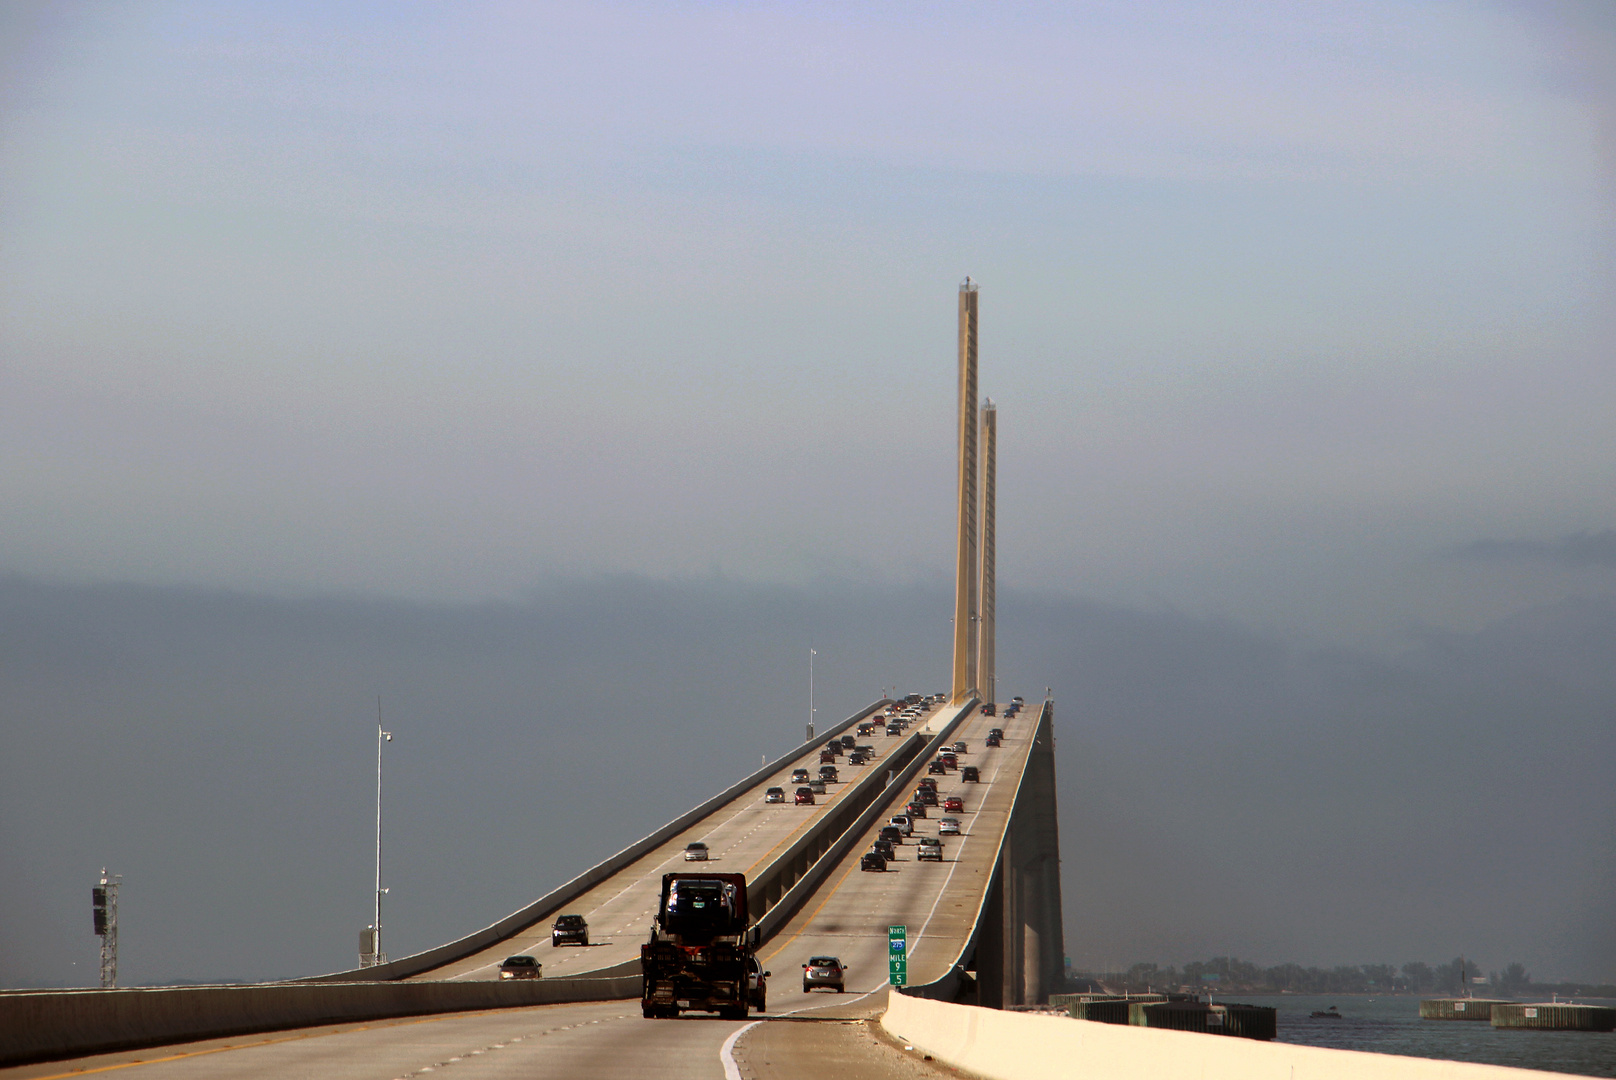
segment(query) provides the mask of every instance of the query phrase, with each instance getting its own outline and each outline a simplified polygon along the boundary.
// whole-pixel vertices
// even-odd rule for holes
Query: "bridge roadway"
[[[812,777],[819,775],[819,745],[593,888],[578,899],[543,915],[530,929],[471,956],[413,977],[422,980],[497,979],[500,964],[510,955],[528,953],[540,960],[545,978],[576,976],[638,960],[640,946],[648,937],[652,918],[660,901],[661,878],[667,872],[708,868],[716,872],[745,873],[749,880],[788,849],[793,841],[833,808],[853,782],[883,766],[888,753],[936,714],[929,709],[899,737],[880,735],[857,737],[859,744],[874,746],[876,757],[868,766],[849,766],[845,757],[838,758],[839,783],[831,784],[812,808],[790,802],[798,785],[789,780],[794,768],[806,768]],[[551,946],[550,929],[556,917],[564,913],[583,914],[589,924],[590,946]],[[687,844],[698,840],[709,845],[710,859],[687,863],[682,856]],[[784,788],[788,801],[782,804],[765,804],[765,791],[773,785]]]
[[[914,1076],[945,1075],[891,1044],[868,1019],[880,1014],[887,991],[887,926],[900,922],[908,926],[911,983],[927,982],[945,973],[968,939],[987,885],[1039,715],[1035,707],[1008,721],[973,713],[955,734],[970,746],[962,761],[982,769],[981,784],[960,783],[958,772],[939,779],[940,793],[964,796],[963,837],[946,840],[944,863],[916,863],[911,840],[887,873],[861,872],[857,861],[874,837],[875,828],[760,953],[770,971],[768,1013],[745,1023],[691,1015],[677,1020],[642,1020],[637,1000],[533,1007],[329,1026],[148,1049],[0,1070],[3,1080],[74,1077],[89,1072],[126,1072],[134,1080],[192,1080],[309,1077],[362,1080],[447,1076],[453,1080],[498,1080],[519,1077],[761,1078]],[[769,855],[754,831],[765,783],[750,808],[744,796],[691,831],[641,861],[636,878],[600,888],[596,906],[568,905],[568,910],[609,912],[601,923],[613,930],[614,950],[637,948],[649,917],[638,889],[684,863],[678,854],[689,839],[711,834],[729,858],[713,860],[714,869]],[[802,992],[799,965],[812,955],[839,955],[849,967],[848,993]],[[595,955],[600,949],[546,948],[541,955],[550,976],[553,954]],[[984,750],[982,740],[993,725],[1007,730],[1003,749]],[[450,976],[477,977],[484,965],[472,958],[449,969]],[[534,940],[530,936],[494,949],[503,956]],[[936,814],[919,823],[919,834],[936,834]],[[722,1055],[727,1043],[735,1072],[727,1074]],[[880,818],[901,811],[902,798]]]

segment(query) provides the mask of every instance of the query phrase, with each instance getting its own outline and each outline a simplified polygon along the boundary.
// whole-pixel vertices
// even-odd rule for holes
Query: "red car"
[[[815,805],[815,798],[812,789],[808,787],[800,787],[796,790],[795,797],[795,805]]]
[[[963,812],[964,808],[962,798],[958,796],[949,796],[944,801],[943,809],[946,811]]]

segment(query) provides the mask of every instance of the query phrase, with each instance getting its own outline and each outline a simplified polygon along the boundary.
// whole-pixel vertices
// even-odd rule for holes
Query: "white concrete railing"
[[[990,1080],[1057,1080],[1064,1077],[1085,1080],[1515,1080],[1563,1078],[1565,1074],[1488,1065],[1258,1041],[1226,1036],[1119,1025],[961,1005],[892,993],[881,1024],[889,1033],[940,1061]]]

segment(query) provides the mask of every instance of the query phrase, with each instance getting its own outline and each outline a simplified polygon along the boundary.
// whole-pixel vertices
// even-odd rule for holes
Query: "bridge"
[[[1099,1024],[1009,1010],[1045,1003],[1064,975],[1052,699],[1011,710],[995,687],[995,487],[997,416],[977,402],[977,287],[968,278],[959,293],[957,562],[951,688],[896,734],[856,732],[896,704],[880,699],[497,923],[414,956],[289,982],[251,985],[0,993],[0,1072],[3,1076],[62,1077],[90,1072],[125,1072],[142,1080],[220,1076],[370,1078],[494,1076],[712,1078],[939,1076],[934,1058],[990,1077],[1341,1076],[1474,1077],[1540,1074]],[[649,1019],[641,1017],[639,956],[666,872],[687,868],[684,851],[697,840],[707,846],[713,871],[744,873],[768,978],[766,1010],[742,1021],[711,1018]],[[939,796],[961,798],[960,834],[944,836],[942,862],[921,862],[908,841],[880,873],[859,867],[882,826],[909,804],[919,776],[945,747],[959,743],[978,780],[950,771],[938,779]],[[850,733],[873,750],[867,764],[847,765],[812,805],[767,801],[768,788],[794,791],[793,770],[817,773],[824,740]],[[816,955],[838,956],[847,967],[844,992],[804,991],[799,966]],[[591,939],[586,946],[552,947],[550,924],[563,913],[584,915]],[[902,991],[889,987],[889,926],[906,927],[908,972]],[[499,964],[511,954],[534,954],[544,965],[539,980],[500,981]],[[938,813],[915,823],[917,833],[938,836]],[[1001,745],[986,745],[992,728],[1003,729]]]

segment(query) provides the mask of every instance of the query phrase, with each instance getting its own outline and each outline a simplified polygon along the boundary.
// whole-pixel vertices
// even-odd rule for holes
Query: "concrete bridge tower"
[[[961,703],[977,690],[977,595],[979,568],[977,544],[977,441],[978,415],[977,374],[977,337],[978,287],[968,276],[959,288],[959,308],[957,516],[956,604],[953,623],[952,700]]]
[[[995,702],[995,502],[996,480],[996,408],[989,398],[981,410],[979,450],[981,461],[980,519],[980,565],[977,686],[984,701]]]

